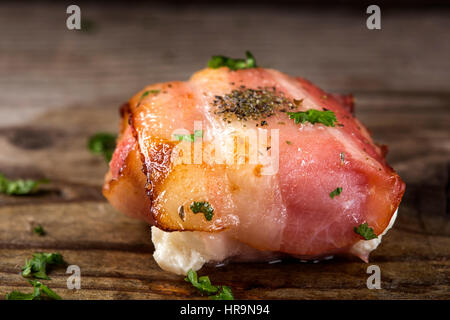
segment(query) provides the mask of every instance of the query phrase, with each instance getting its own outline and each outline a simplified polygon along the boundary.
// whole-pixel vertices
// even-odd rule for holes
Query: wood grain
[[[370,290],[366,288],[367,265],[355,259],[340,258],[315,264],[290,260],[277,264],[233,264],[218,268],[209,266],[200,272],[209,275],[213,282],[232,286],[238,299],[450,299],[450,239],[449,206],[450,134],[449,39],[450,19],[446,11],[387,12],[381,32],[369,32],[364,26],[364,15],[354,10],[330,10],[273,8],[226,8],[185,6],[178,8],[163,5],[130,7],[83,5],[82,11],[94,24],[89,32],[71,32],[64,28],[65,6],[54,4],[1,3],[0,8],[0,29],[3,33],[0,48],[0,171],[10,177],[50,178],[51,182],[39,195],[23,197],[0,196],[0,295],[12,290],[30,291],[27,282],[18,274],[25,260],[35,251],[60,251],[68,263],[80,266],[82,274],[82,289],[74,292],[66,288],[65,268],[53,268],[48,284],[66,299],[196,299],[202,297],[180,277],[160,270],[153,260],[149,226],[116,212],[102,197],[101,190],[106,163],[86,150],[86,138],[98,131],[117,131],[119,105],[147,83],[187,78],[191,72],[202,67],[210,54],[221,53],[240,56],[245,49],[251,49],[263,64],[309,78],[329,91],[355,92],[357,116],[371,129],[376,141],[390,145],[389,161],[407,183],[406,193],[395,225],[371,257],[371,263],[380,266],[382,274],[382,290]],[[48,233],[44,238],[33,234],[30,226],[41,223]],[[19,19],[25,11],[30,13],[26,21]]]

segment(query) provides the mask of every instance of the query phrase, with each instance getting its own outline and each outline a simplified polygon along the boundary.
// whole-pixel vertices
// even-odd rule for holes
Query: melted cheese
[[[191,268],[195,271],[199,270],[205,263],[214,262],[221,262],[231,258],[238,261],[268,261],[277,257],[275,253],[259,251],[231,238],[224,232],[215,233],[199,232],[166,232],[152,226],[152,241],[155,247],[154,259],[162,269],[180,275],[185,275]],[[351,253],[360,257],[367,262],[368,255],[380,245],[382,238],[393,225],[397,216],[397,210],[392,217],[388,226],[378,238],[370,240],[361,240],[354,245],[350,250]]]

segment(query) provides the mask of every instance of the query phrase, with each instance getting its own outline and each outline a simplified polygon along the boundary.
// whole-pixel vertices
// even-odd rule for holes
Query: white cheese
[[[224,232],[215,233],[183,231],[185,232],[166,232],[152,226],[152,240],[155,247],[155,251],[153,255],[155,260],[162,269],[180,275],[185,275],[191,269],[198,271],[205,263],[212,262],[221,262],[229,258],[237,257],[239,261],[269,261],[277,256],[276,254],[269,252],[258,251],[230,237]],[[388,226],[378,238],[370,240],[361,240],[354,245],[349,252],[360,257],[367,257],[369,253],[377,248],[381,241],[382,236],[393,226],[397,215],[397,210],[392,217]]]
[[[382,238],[387,232],[393,226],[397,216],[398,209],[397,209],[391,218],[389,224],[382,234],[380,234],[377,238],[369,240],[361,240],[354,244],[352,248],[350,249],[350,253],[360,257],[368,257],[369,253],[376,249],[381,242]]]
[[[198,270],[206,263],[212,261],[222,261],[231,256],[235,255],[243,245],[237,241],[230,238],[223,232],[215,233],[183,231],[185,232],[166,232],[152,226],[152,240],[155,247],[154,258],[160,267],[164,270],[178,274],[185,275],[189,269]]]

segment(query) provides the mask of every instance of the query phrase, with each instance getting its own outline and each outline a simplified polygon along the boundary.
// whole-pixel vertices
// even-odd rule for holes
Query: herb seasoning
[[[277,92],[275,87],[267,88],[251,89],[241,85],[239,88],[234,90],[230,93],[223,96],[215,96],[213,103],[215,109],[214,113],[222,117],[223,121],[230,123],[233,120],[245,121],[252,120],[258,121],[257,126],[264,126],[268,124],[265,119],[274,115],[277,111],[284,112],[295,110],[300,103],[298,99],[295,103],[289,99],[285,97],[283,93]]]
[[[207,221],[211,221],[213,217],[214,211],[214,210],[210,203],[206,201],[196,202],[195,200],[190,206],[191,211],[195,214],[199,213],[203,213]]]

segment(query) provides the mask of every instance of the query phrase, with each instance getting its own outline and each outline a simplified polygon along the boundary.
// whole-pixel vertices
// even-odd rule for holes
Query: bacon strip
[[[275,70],[258,68],[235,71],[221,68],[200,70],[187,82],[176,82],[156,84],[145,88],[131,99],[122,123],[122,132],[106,178],[104,193],[111,203],[125,213],[145,220],[165,231],[194,231],[217,232],[227,230],[228,236],[255,249],[288,254],[306,258],[349,252],[351,247],[362,239],[352,228],[366,221],[378,235],[386,229],[401,200],[405,186],[402,180],[386,162],[384,150],[373,143],[367,129],[353,116],[353,97],[328,94],[304,79],[291,77]],[[260,164],[218,164],[210,162],[206,153],[201,164],[180,164],[174,162],[172,155],[181,145],[172,138],[174,130],[182,128],[193,134],[195,121],[202,122],[203,138],[203,150],[217,151],[212,144],[214,138],[228,135],[232,131],[241,135],[245,132],[241,121],[226,122],[213,111],[215,96],[222,96],[242,86],[253,89],[269,87],[289,99],[302,101],[297,111],[312,109],[334,111],[339,125],[332,128],[319,124],[296,124],[282,111],[266,119],[267,124],[264,129],[279,129],[279,169],[275,175],[261,175]],[[189,211],[189,205],[194,201],[208,201],[215,210],[211,221]],[[331,198],[329,193],[339,186],[343,191],[339,196]],[[245,123],[247,128],[255,128],[256,121],[250,120]],[[147,90],[160,90],[142,97]],[[187,215],[180,218],[180,205]]]

